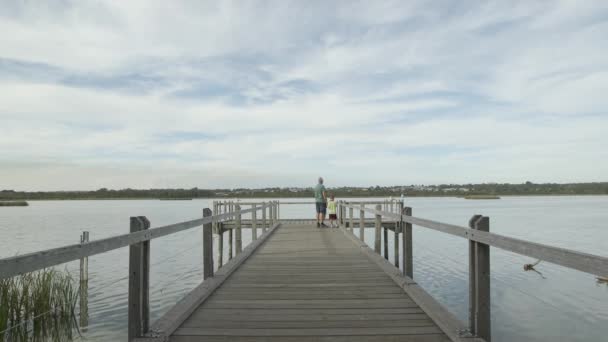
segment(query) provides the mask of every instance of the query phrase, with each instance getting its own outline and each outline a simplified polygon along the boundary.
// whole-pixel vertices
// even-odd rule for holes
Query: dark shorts
[[[326,203],[320,202],[316,202],[316,210],[317,214],[325,214],[326,212]]]
[[[337,214],[329,214],[329,219],[332,220],[337,220]]]

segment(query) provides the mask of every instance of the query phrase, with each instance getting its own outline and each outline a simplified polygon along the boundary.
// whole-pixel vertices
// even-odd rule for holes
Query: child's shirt
[[[329,200],[327,204],[327,207],[329,214],[336,214],[336,202],[332,200]]]

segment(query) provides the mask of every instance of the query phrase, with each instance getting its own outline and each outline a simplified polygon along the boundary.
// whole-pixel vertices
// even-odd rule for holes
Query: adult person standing
[[[323,227],[328,227],[324,223],[326,212],[326,208],[327,198],[326,189],[323,184],[324,181],[322,177],[319,177],[318,182],[314,189],[315,202],[316,208],[316,212],[317,226],[318,228]]]

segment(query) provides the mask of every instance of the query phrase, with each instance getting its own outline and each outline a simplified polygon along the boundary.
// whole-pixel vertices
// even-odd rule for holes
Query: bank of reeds
[[[74,285],[73,277],[68,272],[60,272],[53,269],[46,269],[37,272],[33,272],[8,279],[0,280],[0,341],[61,341],[72,340],[74,328],[76,328],[75,309],[78,296],[78,290]]]
[[[500,199],[500,197],[495,195],[468,195],[463,197],[465,198],[463,199],[476,200],[481,200],[496,199]]]
[[[27,206],[29,205],[28,202],[24,201],[0,201],[0,207],[7,206]]]

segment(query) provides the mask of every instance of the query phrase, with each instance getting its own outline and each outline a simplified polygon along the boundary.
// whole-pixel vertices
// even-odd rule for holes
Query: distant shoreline
[[[96,198],[68,198],[27,198],[23,201],[77,201],[75,200],[89,201],[100,200],[98,201],[119,200],[146,200],[179,201],[204,200],[221,200],[242,199],[244,200],[253,199],[308,199],[312,200],[313,196],[304,197],[304,196],[244,196],[228,196],[216,197],[200,197],[183,199],[148,197],[132,197],[128,198],[118,197]],[[507,194],[486,195],[488,196],[505,197],[581,197],[608,196],[608,194]],[[464,195],[412,195],[408,196],[404,196],[404,198],[457,198],[464,199]],[[379,198],[386,199],[391,197],[394,199],[400,199],[400,196],[390,195],[383,196],[379,195],[370,196],[354,195],[344,196],[336,195],[336,198]],[[14,200],[6,200],[5,202],[9,202]]]

